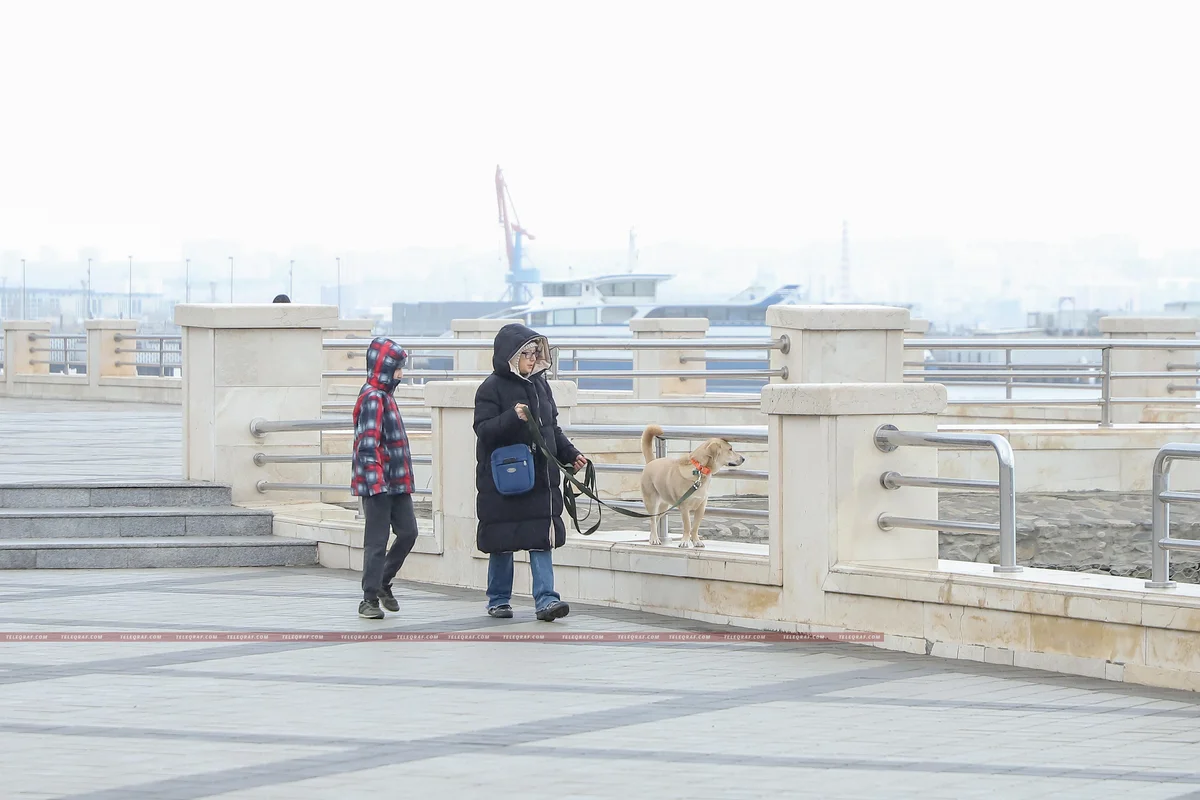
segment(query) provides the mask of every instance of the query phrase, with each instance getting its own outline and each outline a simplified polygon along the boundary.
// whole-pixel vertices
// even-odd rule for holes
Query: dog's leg
[[[678,546],[682,548],[690,547],[691,512],[687,508],[679,507],[682,525],[682,535],[681,540]]]
[[[655,515],[649,520],[650,530],[648,543],[651,545],[660,545],[663,543],[659,536],[659,521],[662,516],[662,504],[656,500],[653,502],[644,502],[647,512]]]
[[[696,548],[701,548],[705,547],[704,542],[700,539],[699,534],[700,526],[706,510],[704,505],[694,512],[693,519],[694,519],[693,526],[691,530],[691,536],[693,544]]]

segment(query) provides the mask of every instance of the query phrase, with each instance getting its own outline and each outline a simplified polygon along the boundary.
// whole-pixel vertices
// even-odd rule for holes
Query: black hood
[[[550,357],[548,340],[544,336],[522,324],[514,323],[505,326],[498,331],[494,341],[493,363],[494,373],[501,375],[514,375],[511,365],[512,360],[525,344],[533,340],[541,340],[545,352],[542,355],[545,360],[545,366],[539,363],[543,370],[549,367]]]

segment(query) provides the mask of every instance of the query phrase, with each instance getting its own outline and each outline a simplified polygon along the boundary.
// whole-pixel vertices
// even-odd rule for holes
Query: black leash
[[[593,533],[600,527],[603,507],[629,517],[641,519],[651,519],[665,514],[675,509],[692,496],[700,487],[703,477],[699,470],[693,470],[697,477],[691,486],[678,501],[658,515],[634,511],[610,505],[597,496],[595,464],[589,459],[586,464],[583,483],[576,479],[577,470],[572,466],[563,465],[556,457],[551,455],[536,421],[531,412],[526,422],[533,443],[564,476],[564,507],[571,519],[578,533],[585,536]],[[578,514],[577,500],[578,496],[586,496],[596,503],[598,516],[597,522],[586,531],[581,530]],[[584,520],[590,517],[590,509]],[[572,485],[580,491],[575,492]]]

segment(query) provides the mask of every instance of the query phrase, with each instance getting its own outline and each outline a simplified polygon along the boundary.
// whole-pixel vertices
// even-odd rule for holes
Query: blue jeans
[[[487,596],[489,609],[510,604],[512,593],[514,566],[513,553],[491,553],[489,560]],[[532,575],[532,586],[536,610],[542,610],[551,604],[560,600],[560,596],[554,591],[552,551],[528,551]]]

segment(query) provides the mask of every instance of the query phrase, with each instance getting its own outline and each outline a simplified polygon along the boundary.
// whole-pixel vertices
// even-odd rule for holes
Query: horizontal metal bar
[[[1014,388],[1027,389],[1037,389],[1042,388],[1072,390],[1098,390],[1101,384],[1097,383],[1060,383],[1037,381],[1014,380],[1006,381],[1003,377],[996,380],[957,380],[953,376],[932,372],[922,374],[922,380],[917,380],[915,375],[906,377],[905,382],[926,383],[940,383],[947,386],[966,387],[990,387],[1005,388],[1010,382]],[[1025,404],[1041,402],[1033,399],[1024,401]]]
[[[932,530],[950,533],[967,533],[1000,534],[1000,524],[959,521],[901,517],[884,514],[878,517],[877,524],[883,530],[890,530],[896,528],[927,530]]]
[[[350,492],[350,487],[346,484],[322,484],[288,483],[260,481],[256,485],[258,492],[281,491]],[[432,489],[415,488],[410,493],[414,495],[432,495]]]
[[[1046,369],[1042,372],[1025,371],[1017,372],[1005,372],[1001,369],[979,369],[975,372],[958,371],[960,369],[905,369],[905,378],[922,375],[926,378],[931,378],[941,372],[949,373],[946,377],[963,378],[1078,378],[1099,377],[1100,371],[1085,372],[1080,369]]]
[[[636,378],[659,378],[740,379],[766,379],[776,377],[786,379],[788,375],[787,367],[773,370],[561,370],[557,373],[558,379],[613,379]]]
[[[786,350],[790,343],[787,336],[776,339],[768,338],[740,338],[710,337],[691,339],[659,339],[607,338],[556,340],[551,342],[552,349],[588,351],[613,350]],[[410,351],[422,349],[433,350],[493,350],[495,341],[489,339],[461,339],[421,337],[392,337],[393,341]],[[366,339],[323,339],[323,349],[365,349],[372,340]]]
[[[1110,375],[1110,379],[1165,379],[1186,377],[1190,377],[1178,372],[1162,371],[1156,372],[1129,372],[1125,373],[1119,372],[1115,372]]]
[[[46,340],[63,340],[86,341],[87,337],[85,334],[72,335],[64,334],[29,333],[27,337],[29,341]]]
[[[1167,389],[1168,392],[1184,391],[1196,391],[1200,390],[1200,383],[1194,384],[1168,384]]]
[[[1166,502],[1200,502],[1200,493],[1196,493],[1169,491],[1164,491],[1159,493],[1159,498]]]
[[[1036,350],[1040,349],[1083,350],[1101,350],[1105,349],[1124,350],[1185,350],[1200,349],[1200,340],[1132,340],[1076,337],[1025,339],[1021,338],[999,339],[949,337],[942,339],[936,338],[904,339],[904,348],[934,350],[942,349],[953,350]]]
[[[947,371],[962,369],[987,369],[993,366],[997,369],[1025,370],[1048,369],[1061,369],[1078,371],[1091,370],[1098,370],[1100,366],[1099,362],[1079,364],[1065,363],[1035,363],[1025,364],[1000,361],[988,362],[919,361],[904,362],[904,366],[939,371],[943,369]]]
[[[880,480],[882,487],[889,489],[897,489],[901,487],[940,488],[987,491],[999,491],[999,481],[942,478],[936,477],[908,476],[892,471],[882,473]]]
[[[1200,370],[1200,362],[1182,363],[1168,362],[1166,366],[1166,370]]]
[[[683,363],[735,363],[758,360],[759,361],[768,361],[766,357],[757,359],[747,358],[739,356],[680,356],[679,360]]]
[[[177,341],[181,342],[182,338],[181,334],[148,335],[144,334],[131,334],[118,333],[114,334],[114,341],[132,341],[136,340],[149,341]]]
[[[405,369],[403,373],[403,379],[416,378],[438,378],[449,380],[468,378],[485,378],[493,372],[474,371],[433,370],[415,369]],[[349,377],[358,378],[365,381],[366,377],[365,369],[358,370],[346,370],[326,371],[322,372],[322,378],[336,378]]]
[[[685,397],[635,398],[581,399],[577,400],[577,405],[635,405],[658,406],[729,406],[758,407],[761,403],[759,394],[747,394],[747,399],[737,398]]]
[[[322,411],[331,410],[352,410],[355,406],[357,402],[349,401],[344,402],[328,402],[322,404]],[[411,402],[401,401],[395,401],[398,408],[424,408],[426,404],[422,401],[415,401]]]
[[[1110,399],[1110,404],[1142,404],[1153,405],[1157,404],[1166,405],[1174,404],[1193,405],[1200,404],[1200,398],[1174,398],[1152,397],[1119,398],[1115,397]]]
[[[88,352],[86,347],[30,347],[29,352],[57,352],[84,353]]]
[[[1157,543],[1159,547],[1169,551],[1181,551],[1200,552],[1200,540],[1187,540],[1168,538],[1159,539]]]
[[[916,446],[967,449],[991,449],[1006,453],[1010,462],[1012,458],[1011,446],[1004,437],[996,434],[927,432],[923,431],[901,431],[882,425],[875,433],[875,441],[880,450],[889,452],[901,446]]]
[[[737,509],[710,505],[706,506],[705,517],[711,517],[745,519],[757,519],[768,520],[770,511],[766,510],[746,509]],[[607,505],[646,513],[644,505],[638,502],[611,500],[604,500]],[[593,502],[585,499],[586,503],[581,503],[581,508],[586,510]]]
[[[112,363],[116,366],[127,366],[146,367],[166,369],[179,368],[183,366],[181,362],[165,362],[151,361],[139,362],[116,361]]]
[[[347,463],[353,461],[353,455],[349,454],[295,455],[278,455],[258,453],[254,456],[255,465],[261,466],[271,463]],[[432,456],[409,455],[413,464],[419,464],[428,465],[432,464]]]
[[[666,439],[681,439],[698,440],[712,438],[721,438],[731,442],[767,442],[767,425],[746,425],[744,426],[661,426],[663,431],[662,437]],[[563,430],[568,436],[583,438],[618,438],[639,439],[646,427],[639,425],[576,424],[564,426]]]
[[[1062,398],[1051,398],[1047,399],[993,399],[950,401],[948,405],[957,406],[979,405],[984,406],[1028,406],[1032,405],[1045,406],[1055,405],[1066,406],[1100,406],[1103,401],[1098,398],[1082,398],[1078,399]]]
[[[766,480],[770,477],[766,471],[733,469],[724,469],[713,473],[712,478],[755,480]],[[644,470],[644,465],[614,464],[604,464],[595,462],[595,468],[598,473],[639,474]]]
[[[255,436],[261,436],[267,433],[315,431],[342,431],[353,430],[353,418],[348,417],[331,417],[315,420],[293,420],[271,421],[260,419],[253,419],[250,424],[250,432]],[[405,418],[403,422],[407,431],[426,432],[431,430],[431,418]]]
[[[67,367],[78,366],[86,366],[86,361],[66,361],[59,359],[52,360],[46,359],[30,359],[29,364],[62,365]]]

